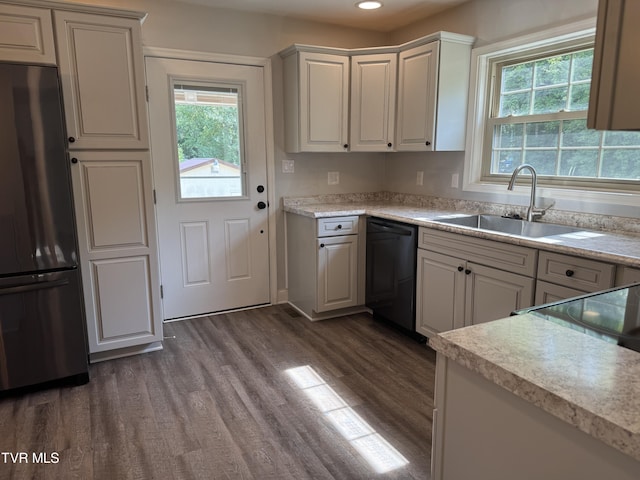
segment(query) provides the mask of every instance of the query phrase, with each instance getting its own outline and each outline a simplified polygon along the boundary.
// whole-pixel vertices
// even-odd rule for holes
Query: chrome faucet
[[[537,182],[537,173],[533,166],[526,164],[522,164],[514,170],[508,185],[508,190],[513,190],[515,184],[516,178],[521,171],[525,169],[529,170],[531,174],[531,187],[530,204],[527,213],[526,220],[530,222],[537,220],[543,216],[548,208],[550,208],[553,204],[546,208],[542,209],[535,206],[535,202]]]

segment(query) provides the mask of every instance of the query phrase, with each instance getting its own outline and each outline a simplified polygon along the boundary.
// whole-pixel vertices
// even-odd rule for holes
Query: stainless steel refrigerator
[[[77,242],[59,77],[56,67],[0,63],[0,391],[40,384],[55,380],[70,379],[80,384],[88,381],[88,368],[86,330],[78,266]]]

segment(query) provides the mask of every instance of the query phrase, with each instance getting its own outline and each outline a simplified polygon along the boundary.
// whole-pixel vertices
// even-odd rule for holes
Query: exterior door
[[[155,177],[164,320],[252,306],[269,303],[269,265],[264,75],[262,67],[148,57],[146,61],[149,95],[150,124]]]

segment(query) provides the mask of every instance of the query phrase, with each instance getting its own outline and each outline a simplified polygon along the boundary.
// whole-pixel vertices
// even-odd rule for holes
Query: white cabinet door
[[[51,10],[14,5],[0,5],[0,60],[52,64],[56,64],[56,56],[52,25]]]
[[[640,99],[637,94],[638,82],[640,75],[637,47],[640,42],[640,31],[637,25],[637,20],[640,16],[640,2],[628,0],[600,0],[599,4],[592,80],[589,105],[587,127],[599,130],[640,130],[640,121],[638,114],[640,107]]]
[[[417,250],[416,332],[429,337],[441,332],[464,326],[465,261],[457,258],[421,249]]]
[[[72,179],[78,231],[79,250],[87,319],[90,354],[161,341],[162,336],[157,259],[157,246],[155,230],[153,226],[153,204],[146,199],[151,198],[151,166],[148,152],[133,151],[129,152],[73,152]]]
[[[285,131],[285,149],[289,152],[342,152],[348,150],[349,78],[349,56],[303,52],[297,52],[284,59]]]
[[[535,279],[468,262],[466,272],[466,291],[465,326],[492,321],[509,316],[513,311],[531,306],[533,302],[534,286]]]
[[[353,306],[357,305],[358,297],[357,286],[358,274],[358,235],[347,235],[343,236],[317,238],[317,246],[318,250],[316,311],[320,312]]]
[[[140,22],[136,19],[118,18],[80,13],[55,11],[55,21],[61,78],[64,97],[69,148],[74,150],[91,149],[149,149],[143,61],[141,47]]]
[[[397,53],[358,55],[351,57],[351,108],[350,151],[392,151],[393,147],[395,127],[395,110],[397,67]]]
[[[535,301],[535,305],[541,305],[579,296],[588,293],[583,291],[538,280],[536,284]]]
[[[437,41],[400,52],[399,57],[398,90],[398,109],[396,139],[396,149],[403,151],[429,151],[433,150],[435,126],[435,107],[437,91],[437,75],[439,52],[439,42]]]

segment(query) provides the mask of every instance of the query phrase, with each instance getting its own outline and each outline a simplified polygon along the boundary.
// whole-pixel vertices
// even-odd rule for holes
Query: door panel
[[[467,275],[465,319],[465,326],[473,325],[508,317],[513,311],[531,306],[533,303],[534,279],[476,264],[469,262],[467,269],[472,273]]]
[[[266,130],[263,67],[160,58],[146,58],[150,98],[149,106],[157,198],[157,211],[163,291],[163,309],[166,320],[269,303],[269,289],[268,208],[260,208],[267,206],[267,189],[258,189],[259,185],[267,186],[266,159]],[[186,143],[187,127],[204,115],[207,120],[206,134],[215,133],[202,140],[213,144],[221,140],[222,134],[217,133],[220,124],[225,137],[235,139],[219,150],[206,150],[203,145]]]
[[[144,84],[139,80],[144,74],[139,68],[142,63],[141,53],[133,45],[141,45],[139,20],[109,17],[81,13],[56,11],[54,14],[63,91],[64,91],[67,132],[74,140],[68,147],[73,150],[90,149],[119,148],[147,149],[148,145],[147,125],[145,113]]]
[[[142,165],[140,161],[133,160],[124,162],[109,161],[101,162],[83,162],[80,167],[83,175],[83,197],[88,207],[88,215],[92,220],[89,233],[90,243],[90,250],[119,247],[147,246],[145,207],[144,203]]]

